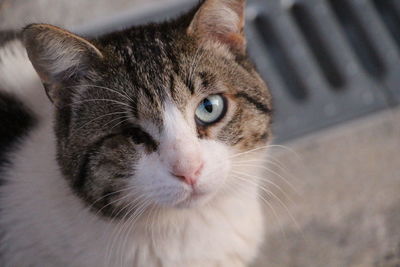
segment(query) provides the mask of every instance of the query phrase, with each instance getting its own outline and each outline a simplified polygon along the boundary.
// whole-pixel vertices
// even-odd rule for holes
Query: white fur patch
[[[15,96],[19,99],[29,108],[39,116],[45,116],[49,113],[48,111],[51,107],[51,103],[47,98],[43,87],[37,74],[29,60],[24,46],[19,40],[15,40],[7,43],[4,47],[0,48],[0,90],[4,91]]]
[[[212,140],[204,140],[198,139],[194,119],[194,115],[186,119],[176,106],[169,102],[165,104],[164,117],[164,126],[159,140],[160,142],[158,151],[142,158],[137,165],[137,176],[132,179],[132,184],[147,193],[148,198],[154,203],[165,206],[188,205],[208,201],[217,194],[224,185],[230,170],[229,149],[226,145]],[[196,180],[196,184],[193,188],[183,182],[173,175],[175,167],[185,173],[192,173],[200,167],[198,166],[203,166],[199,175]],[[190,197],[194,190],[198,193],[205,196],[194,200]]]

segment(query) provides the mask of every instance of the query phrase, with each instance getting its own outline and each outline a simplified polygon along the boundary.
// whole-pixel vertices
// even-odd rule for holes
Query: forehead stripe
[[[175,97],[175,92],[176,94],[175,89],[176,89],[175,86],[175,78],[173,74],[171,73],[169,77],[169,88],[172,99],[173,98]]]
[[[195,75],[191,74],[187,76],[185,80],[185,84],[188,89],[193,96],[194,93],[194,84],[193,80],[194,76]]]
[[[240,92],[236,94],[236,97],[242,98],[246,100],[248,102],[255,106],[258,110],[264,113],[269,114],[272,112],[271,109],[251,96],[244,92]]]

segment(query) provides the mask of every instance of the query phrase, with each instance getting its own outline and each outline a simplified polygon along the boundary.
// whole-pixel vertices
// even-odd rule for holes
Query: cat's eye
[[[209,125],[217,122],[222,119],[225,115],[226,111],[226,99],[221,95],[215,94],[217,95],[211,95],[202,100],[201,102],[197,108],[195,113],[196,119],[197,122],[202,125]]]

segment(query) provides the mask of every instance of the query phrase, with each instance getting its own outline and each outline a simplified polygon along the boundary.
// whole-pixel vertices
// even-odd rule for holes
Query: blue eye
[[[226,111],[226,102],[224,98],[220,95],[210,95],[201,102],[197,108],[195,113],[197,121],[201,124],[206,125],[212,124],[218,122],[225,115]]]

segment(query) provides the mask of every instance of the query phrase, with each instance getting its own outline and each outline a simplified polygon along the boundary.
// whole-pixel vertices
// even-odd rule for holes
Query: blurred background
[[[249,0],[247,10],[247,32],[250,53],[273,93],[276,113],[274,124],[275,140],[270,152],[266,174],[275,185],[266,185],[274,193],[266,196],[270,204],[265,206],[267,221],[267,231],[265,244],[254,267],[285,266],[400,266],[400,0]],[[28,23],[43,22],[58,25],[87,36],[93,36],[141,23],[173,17],[194,5],[195,0],[0,0],[0,29],[19,29]]]

